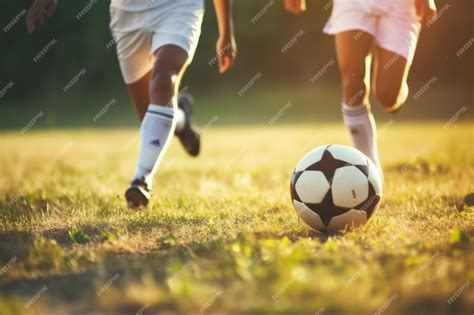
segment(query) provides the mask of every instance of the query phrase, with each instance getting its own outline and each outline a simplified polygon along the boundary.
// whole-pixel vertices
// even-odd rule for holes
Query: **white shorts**
[[[135,82],[141,78],[152,69],[155,60],[154,53],[160,47],[170,44],[175,45],[185,50],[188,56],[188,64],[192,59],[199,39],[204,11],[204,0],[160,0],[161,3],[142,11],[125,11],[113,6],[110,9],[111,18],[110,25],[112,36],[116,44],[117,55],[124,81],[128,84]]]
[[[377,46],[396,53],[402,56],[411,64],[414,56],[419,35],[421,28],[421,24],[416,14],[414,0],[333,0],[333,8],[331,16],[324,29],[324,33],[335,34],[352,30],[360,30],[373,35]]]

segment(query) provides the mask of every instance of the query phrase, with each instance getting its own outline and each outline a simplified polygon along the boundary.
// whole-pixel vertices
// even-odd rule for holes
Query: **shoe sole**
[[[190,143],[191,147],[188,147],[189,141],[186,139],[184,139],[180,136],[178,136],[186,152],[192,157],[196,157],[199,155],[200,151],[200,136],[193,128],[189,126],[190,127],[186,127],[191,129],[193,133],[197,134],[198,136],[196,140],[196,143],[192,144],[191,145]]]
[[[136,208],[148,206],[147,205],[149,201],[150,195],[147,191],[139,187],[134,186],[128,188],[125,193],[126,200],[129,207]]]

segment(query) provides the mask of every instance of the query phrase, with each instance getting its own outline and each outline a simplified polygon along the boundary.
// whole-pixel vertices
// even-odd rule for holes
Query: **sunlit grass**
[[[469,285],[474,279],[472,242],[474,221],[473,208],[462,205],[463,196],[472,191],[474,174],[473,129],[469,124],[460,124],[445,128],[443,123],[382,125],[379,140],[385,176],[384,198],[381,207],[366,226],[342,235],[328,236],[311,230],[298,219],[289,199],[289,178],[298,160],[313,147],[327,143],[349,144],[346,132],[340,125],[316,125],[265,127],[212,127],[203,134],[203,154],[197,159],[187,158],[177,142],[172,145],[155,181],[153,201],[148,209],[136,212],[125,208],[122,193],[134,169],[138,138],[135,130],[85,130],[2,133],[0,187],[0,268],[4,268],[0,277],[0,311],[13,314],[37,310],[48,314],[100,312],[107,313],[187,313],[268,314],[283,313],[302,314],[383,313],[422,314],[470,313],[474,304],[474,292]],[[27,310],[23,306],[45,286],[47,290]],[[448,299],[465,285],[460,295],[448,304]]]

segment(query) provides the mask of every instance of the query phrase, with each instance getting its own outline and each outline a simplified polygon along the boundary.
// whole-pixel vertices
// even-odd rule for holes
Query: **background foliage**
[[[11,81],[15,84],[0,100],[0,125],[9,128],[22,126],[41,109],[50,113],[40,122],[38,126],[75,125],[89,125],[80,119],[82,113],[89,108],[94,114],[112,97],[124,100],[112,124],[123,124],[136,123],[118,67],[114,47],[107,49],[111,36],[108,28],[109,18],[109,1],[98,0],[60,1],[56,14],[32,35],[27,35],[22,10],[30,8],[31,0],[3,1],[0,16],[2,29],[18,15],[20,19],[10,30],[0,32],[0,41],[3,55],[0,71],[0,90]],[[326,1],[309,1],[307,13],[297,18],[284,12],[281,1],[254,0],[250,1],[235,1],[234,19],[239,51],[237,62],[233,70],[223,78],[219,76],[215,65],[208,64],[215,54],[215,43],[217,36],[215,16],[212,1],[208,0],[200,43],[193,63],[186,74],[183,84],[188,85],[192,93],[207,100],[201,107],[205,113],[213,111],[213,106],[223,106],[253,77],[260,72],[262,76],[258,83],[259,98],[236,102],[245,107],[249,103],[266,103],[262,94],[275,91],[275,86],[283,86],[287,89],[301,89],[310,94],[315,103],[325,103],[324,91],[316,90],[322,86],[331,89],[330,102],[339,102],[339,76],[336,66],[331,66],[317,85],[310,84],[308,80],[335,56],[333,38],[322,33],[322,29],[330,13],[330,4]],[[430,108],[453,106],[448,112],[453,114],[460,106],[472,103],[471,93],[473,60],[471,50],[458,59],[456,52],[473,38],[472,25],[473,0],[440,0],[436,2],[441,15],[437,22],[423,30],[410,79],[411,91],[415,92],[433,77],[437,77],[436,90],[442,89],[446,99],[456,98],[455,104],[438,103]],[[88,72],[71,91],[64,93],[61,89],[84,67]],[[280,49],[301,29],[305,34],[284,54]],[[50,42],[55,39],[57,43],[51,47],[48,53],[37,62],[32,59]],[[80,20],[76,19],[76,15],[90,2],[91,8]],[[267,12],[253,24],[252,20],[264,6],[268,8]],[[57,118],[68,112],[74,113],[76,119],[62,120]],[[204,122],[209,115],[200,117]]]

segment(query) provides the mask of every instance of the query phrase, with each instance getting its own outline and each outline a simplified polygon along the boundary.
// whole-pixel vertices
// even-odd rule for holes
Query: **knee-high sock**
[[[380,169],[377,144],[377,132],[374,118],[368,106],[364,104],[354,106],[350,106],[344,103],[342,105],[342,111],[344,122],[350,132],[354,146],[370,158],[377,166]]]
[[[175,125],[174,116],[175,112],[174,108],[151,104],[150,104],[141,124],[140,135],[140,146],[137,163],[137,168],[133,179],[142,179],[142,177],[151,189],[152,179],[158,168],[160,163],[164,156],[174,133]]]

